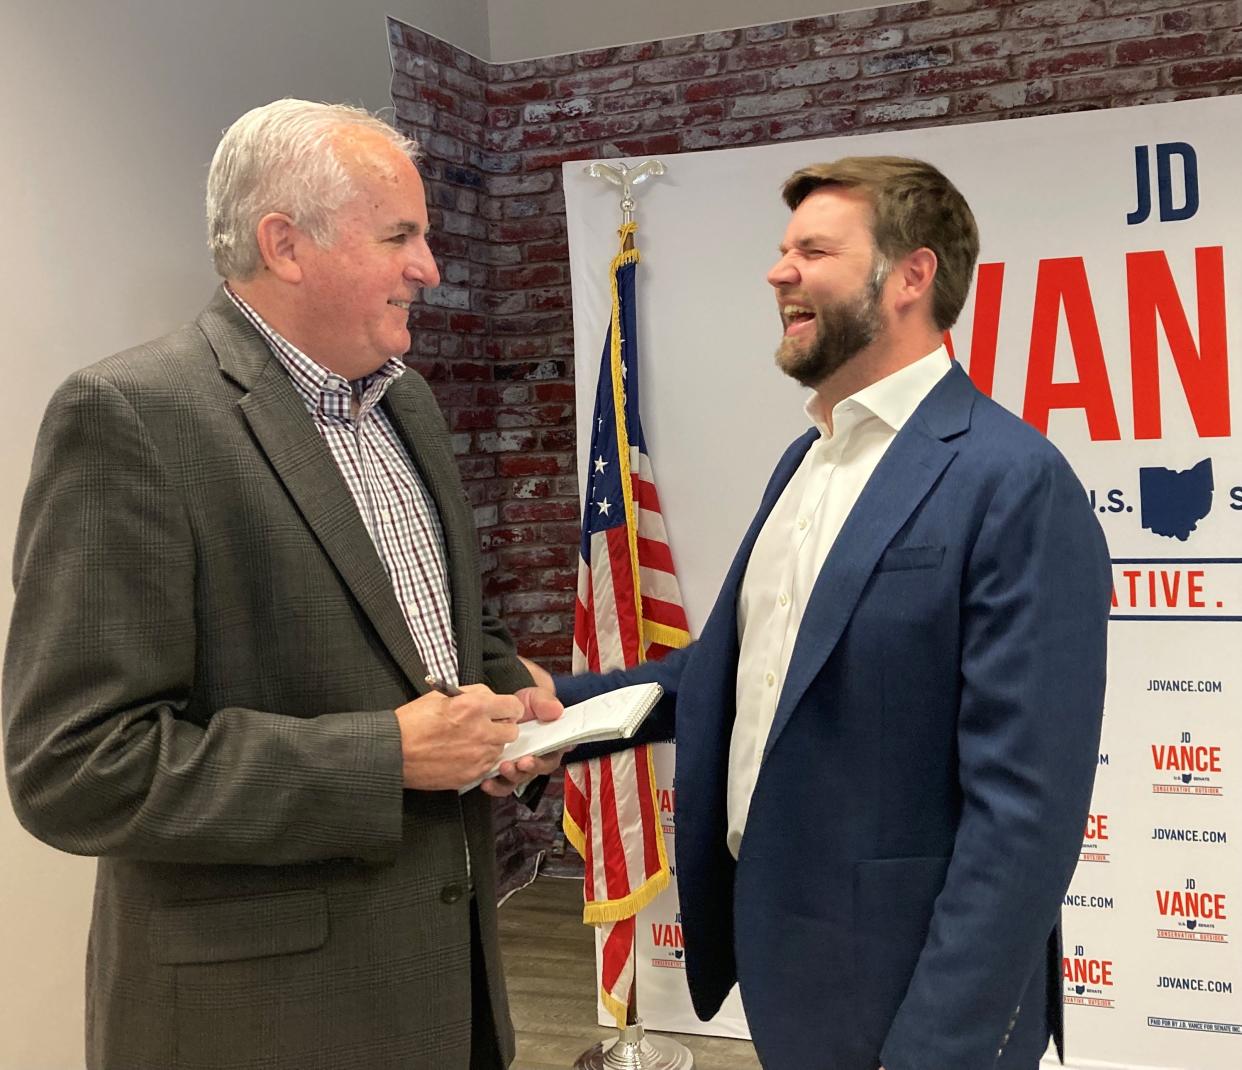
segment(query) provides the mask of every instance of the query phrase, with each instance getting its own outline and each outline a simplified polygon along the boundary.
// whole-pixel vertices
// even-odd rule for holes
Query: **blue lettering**
[[[1182,141],[1156,145],[1160,209],[1161,222],[1190,220],[1197,212],[1199,207],[1199,196],[1197,176],[1197,157],[1191,145]],[[1172,195],[1172,179],[1170,161],[1177,156],[1182,162],[1184,202],[1180,207],[1174,207]]]
[[[1149,151],[1146,145],[1135,146],[1135,175],[1137,199],[1137,207],[1126,216],[1127,224],[1132,225],[1140,224],[1148,219],[1151,209],[1151,196],[1149,172]]]

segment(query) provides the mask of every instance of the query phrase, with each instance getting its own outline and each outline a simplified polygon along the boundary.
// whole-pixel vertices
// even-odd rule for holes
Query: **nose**
[[[797,283],[800,277],[789,253],[784,253],[767,273],[767,280],[770,285],[778,289],[784,286],[793,285]]]
[[[440,273],[434,256],[425,242],[420,242],[418,247],[405,266],[403,274],[408,281],[420,283],[424,288],[434,288],[440,284]]]

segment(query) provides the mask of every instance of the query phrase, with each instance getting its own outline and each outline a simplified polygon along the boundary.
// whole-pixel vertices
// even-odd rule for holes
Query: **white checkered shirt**
[[[303,400],[348,487],[388,575],[407,624],[428,671],[449,684],[458,683],[456,643],[452,628],[450,594],[442,526],[432,499],[380,403],[389,386],[407,370],[400,358],[391,358],[374,373],[351,382],[321,366],[273,330],[248,304],[226,286],[226,293],[264,337]]]

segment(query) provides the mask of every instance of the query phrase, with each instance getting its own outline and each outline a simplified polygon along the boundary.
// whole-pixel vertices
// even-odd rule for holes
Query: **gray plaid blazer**
[[[16,597],[3,679],[4,745],[10,792],[18,818],[35,836],[62,850],[99,857],[87,967],[87,1066],[94,1070],[466,1070],[471,1033],[468,846],[500,1051],[507,1066],[514,1046],[496,939],[494,848],[488,796],[402,791],[399,732],[392,710],[424,689],[425,669],[350,493],[282,367],[227,297],[220,291],[194,324],[76,373],[54,394],[40,431],[18,531],[14,571]],[[422,377],[411,371],[388,390],[385,408],[436,502],[445,530],[461,679],[508,692],[530,683],[501,624],[482,612],[476,534],[442,418]]]

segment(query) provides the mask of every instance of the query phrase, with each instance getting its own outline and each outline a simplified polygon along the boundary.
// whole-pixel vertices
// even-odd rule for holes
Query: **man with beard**
[[[1110,577],[1107,547],[1086,495],[1064,459],[1045,438],[978,392],[941,343],[964,303],[979,247],[973,215],[956,187],[920,160],[848,158],[798,170],[783,187],[793,214],[769,277],[785,329],[776,363],[813,392],[805,407],[813,426],[788,449],[775,471],[698,642],[666,659],[623,673],[555,679],[558,696],[573,702],[624,683],[659,680],[668,692],[643,739],[677,737],[677,864],[689,986],[699,1016],[710,1018],[738,980],[758,1054],[767,1070],[1034,1070],[1052,1033],[1061,1049],[1059,906],[1077,861],[1090,799],[1102,716]]]

